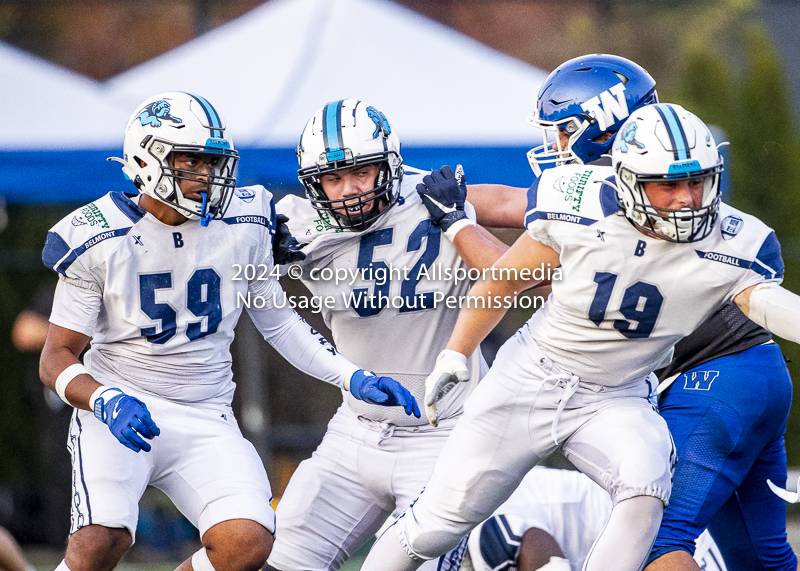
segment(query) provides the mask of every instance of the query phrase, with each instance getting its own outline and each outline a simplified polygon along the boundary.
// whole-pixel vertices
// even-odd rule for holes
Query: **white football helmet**
[[[124,159],[108,158],[123,164],[123,172],[141,192],[167,204],[191,220],[199,218],[204,226],[209,220],[221,218],[230,201],[236,181],[234,171],[239,156],[230,137],[226,136],[223,122],[215,108],[202,97],[182,92],[166,92],[150,98],[138,106],[126,125],[123,147]],[[204,175],[173,167],[169,157],[171,152],[182,153],[197,153],[211,158],[212,173]],[[208,190],[201,192],[202,202],[183,197],[179,184],[180,180],[205,181]]]
[[[723,170],[723,159],[708,127],[696,116],[678,105],[660,103],[642,107],[631,114],[616,136],[612,150],[612,161],[617,174],[617,193],[625,215],[634,225],[650,235],[673,242],[692,242],[701,240],[710,234],[717,218],[720,199],[720,177]],[[685,208],[680,210],[654,209],[644,189],[644,183],[694,179],[704,178],[702,205],[696,209]]]
[[[331,223],[343,228],[359,231],[368,228],[397,201],[403,173],[399,139],[383,113],[366,103],[355,99],[346,99],[329,103],[317,110],[307,123],[296,151],[299,163],[298,178],[303,184],[313,207],[329,218]],[[331,200],[326,195],[320,182],[321,175],[366,164],[377,164],[381,166],[372,190],[346,199]],[[362,206],[367,206],[371,202],[369,210],[362,210]]]

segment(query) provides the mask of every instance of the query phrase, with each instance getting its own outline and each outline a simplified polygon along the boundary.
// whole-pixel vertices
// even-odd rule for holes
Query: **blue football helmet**
[[[575,58],[566,62],[554,70],[545,80],[538,96],[536,109],[527,121],[542,130],[543,143],[529,151],[528,158],[532,168],[538,177],[545,168],[570,162],[589,163],[597,160],[610,151],[614,135],[632,111],[642,106],[658,102],[654,79],[639,65],[622,57],[605,54],[595,54]],[[566,146],[562,143],[559,132],[569,137]],[[611,134],[606,141],[603,136],[606,132]]]

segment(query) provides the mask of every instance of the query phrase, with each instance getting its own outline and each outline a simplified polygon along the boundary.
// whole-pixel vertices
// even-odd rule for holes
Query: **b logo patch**
[[[740,232],[743,226],[743,220],[737,216],[728,216],[722,220],[720,228],[723,239],[730,240]]]

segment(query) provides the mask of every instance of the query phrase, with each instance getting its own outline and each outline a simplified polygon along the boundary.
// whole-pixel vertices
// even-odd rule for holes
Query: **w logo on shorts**
[[[684,389],[693,390],[710,390],[712,382],[719,376],[719,371],[694,371],[692,372],[682,374],[685,380]]]

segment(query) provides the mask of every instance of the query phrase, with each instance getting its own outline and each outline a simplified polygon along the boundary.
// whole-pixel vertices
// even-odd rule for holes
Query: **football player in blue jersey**
[[[769,332],[746,317],[733,301],[720,307],[695,332],[676,344],[673,362],[657,372],[661,381],[659,405],[679,452],[671,499],[649,559],[649,569],[698,569],[691,557],[697,536],[708,527],[730,565],[758,569],[794,569],[797,561],[788,543],[785,528],[785,508],[781,500],[769,491],[766,480],[785,487],[786,459],[783,441],[791,399],[791,383],[778,346],[772,341]],[[576,58],[558,67],[544,82],[531,123],[551,136],[528,155],[536,175],[560,162],[603,164],[620,124],[617,115],[627,116],[622,99],[611,97],[623,85],[628,111],[653,102],[655,83],[637,64],[612,56],[599,55]],[[520,213],[521,191],[495,186],[470,187],[470,200],[476,207],[479,222],[484,214],[506,218],[493,223],[508,224],[509,212]],[[724,236],[732,237],[741,229],[738,217],[719,220]],[[491,195],[499,193],[516,206],[492,209]],[[622,134],[620,146],[637,144],[635,130]],[[432,184],[421,192],[441,191]],[[772,388],[768,394],[763,391],[764,385]],[[596,103],[601,102],[604,113],[599,111]]]
[[[543,424],[552,418],[552,441],[581,469],[610,491],[615,504],[609,524],[594,546],[584,569],[638,569],[643,565],[658,528],[662,510],[669,497],[670,446],[663,448],[664,431],[639,401],[640,418],[625,429],[624,401],[629,397],[646,398],[649,377],[633,378],[670,360],[674,343],[731,298],[754,321],[795,342],[800,298],[777,286],[784,271],[775,234],[754,218],[719,205],[718,188],[722,162],[710,132],[702,122],[678,106],[650,104],[631,114],[614,148],[615,167],[567,166],[546,170],[528,191],[527,233],[497,264],[514,272],[543,264],[562,265],[566,279],[555,283],[551,298],[501,351],[495,365],[466,406],[465,415],[444,450],[432,478],[419,500],[374,547],[363,569],[410,569],[443,549],[476,522],[476,516],[512,491],[522,469],[540,460],[551,448],[542,439]],[[502,315],[504,308],[465,310],[428,383],[427,406],[463,376],[462,358]],[[530,287],[530,280],[487,278],[470,292],[484,301]],[[558,435],[569,410],[580,413],[565,440]],[[683,284],[702,275],[703,287],[687,291]],[[525,434],[531,446],[512,446],[510,441]],[[629,430],[638,431],[647,443],[639,448]],[[564,191],[563,178],[577,182],[572,192]],[[626,394],[638,384],[643,394]],[[608,408],[593,411],[595,400]],[[614,410],[609,423],[598,420]],[[503,433],[491,430],[500,424],[507,427]],[[527,417],[534,402],[538,413]],[[469,468],[462,463],[467,457],[474,462]]]
[[[216,109],[201,96],[169,91],[139,104],[125,129],[123,170],[141,194],[131,196],[114,191],[67,216],[49,232],[42,256],[45,265],[58,273],[59,280],[39,370],[43,383],[74,409],[68,442],[73,464],[72,532],[59,571],[96,571],[113,569],[135,539],[139,500],[148,484],[163,490],[199,530],[203,547],[178,567],[183,571],[258,570],[264,564],[272,546],[275,525],[270,486],[261,459],[241,434],[230,407],[234,391],[229,347],[243,306],[266,339],[294,365],[312,375],[346,389],[356,398],[376,405],[402,405],[406,413],[420,415],[413,398],[397,381],[365,372],[347,360],[282,301],[283,292],[274,277],[241,279],[241,269],[250,266],[264,269],[255,274],[267,277],[274,264],[274,249],[287,258],[294,258],[291,240],[272,243],[279,224],[270,193],[262,187],[235,189],[234,167],[239,157]],[[78,357],[91,339],[91,346],[82,365]]]

